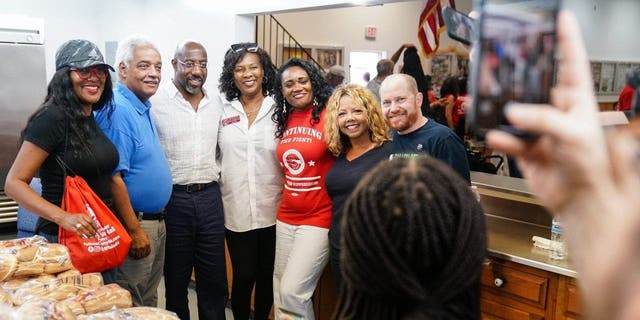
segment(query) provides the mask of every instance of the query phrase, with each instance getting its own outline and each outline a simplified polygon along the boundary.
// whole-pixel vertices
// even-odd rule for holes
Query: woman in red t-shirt
[[[332,204],[325,188],[325,177],[335,160],[334,156],[329,152],[323,137],[325,106],[331,92],[330,86],[323,78],[318,70],[304,60],[292,58],[280,67],[277,74],[274,96],[276,103],[273,119],[277,124],[276,138],[280,139],[275,153],[283,168],[285,177],[282,200],[277,213],[276,230],[276,253],[274,267],[274,303],[277,320],[283,312],[291,312],[312,320],[315,318],[311,298],[319,278],[328,260],[329,255],[328,232],[330,226]]]

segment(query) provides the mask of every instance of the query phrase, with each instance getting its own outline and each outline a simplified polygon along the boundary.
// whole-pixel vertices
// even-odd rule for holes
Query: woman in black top
[[[82,236],[93,236],[96,231],[90,216],[82,214],[70,214],[60,208],[64,186],[64,172],[56,158],[59,157],[69,168],[66,174],[82,176],[98,196],[109,205],[112,201],[111,180],[112,172],[118,164],[119,154],[113,145],[97,126],[92,111],[111,106],[112,86],[108,69],[114,69],[105,63],[102,55],[96,45],[86,40],[72,40],[63,44],[56,53],[56,71],[48,86],[47,95],[43,104],[29,119],[21,137],[22,142],[17,156],[8,174],[5,185],[5,192],[22,206],[39,216],[35,232],[53,242],[57,242],[58,226]],[[29,187],[29,183],[38,171],[42,184],[42,197]]]
[[[339,289],[341,282],[339,254],[340,256],[340,227],[344,205],[347,199],[361,178],[379,162],[387,160],[392,151],[390,137],[388,128],[384,121],[380,105],[374,95],[367,89],[358,85],[351,84],[338,87],[328,101],[325,126],[325,139],[329,149],[337,158],[327,175],[325,181],[327,191],[332,200],[332,218],[329,232],[330,246],[330,261],[336,285]]]

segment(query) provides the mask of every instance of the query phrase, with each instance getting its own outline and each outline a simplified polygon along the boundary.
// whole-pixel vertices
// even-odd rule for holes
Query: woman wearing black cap
[[[113,145],[97,126],[92,111],[108,106],[112,98],[112,86],[109,71],[112,67],[105,63],[102,55],[96,45],[86,40],[70,40],[63,44],[56,53],[56,71],[48,86],[47,95],[43,104],[29,119],[21,134],[21,145],[19,151],[6,179],[5,192],[22,206],[39,216],[36,227],[36,233],[45,237],[51,242],[57,242],[58,226],[82,236],[93,236],[96,231],[90,216],[82,214],[70,214],[60,208],[64,183],[64,172],[56,157],[60,158],[72,172],[84,178],[93,190],[108,206],[111,202],[112,196],[110,184],[112,172],[118,164],[118,153]],[[42,184],[42,197],[29,187],[29,182],[39,172]]]

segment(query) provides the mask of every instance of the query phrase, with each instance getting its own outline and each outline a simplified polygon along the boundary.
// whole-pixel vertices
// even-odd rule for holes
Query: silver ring
[[[81,225],[83,224],[79,223],[75,225],[76,229],[79,229],[83,226]]]

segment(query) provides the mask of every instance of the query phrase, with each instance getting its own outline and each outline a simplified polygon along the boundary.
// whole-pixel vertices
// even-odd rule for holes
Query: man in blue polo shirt
[[[116,53],[119,81],[114,91],[114,99],[115,107],[113,113],[97,112],[96,119],[101,128],[117,148],[119,153],[119,164],[114,173],[112,184],[117,213],[133,239],[129,255],[122,265],[116,269],[115,279],[118,284],[130,291],[134,306],[157,306],[157,290],[163,271],[166,231],[164,221],[164,208],[168,201],[172,188],[172,179],[169,165],[159,141],[155,126],[151,119],[149,110],[151,106],[149,99],[157,91],[161,77],[161,57],[156,47],[149,41],[139,36],[132,36],[121,42]]]

